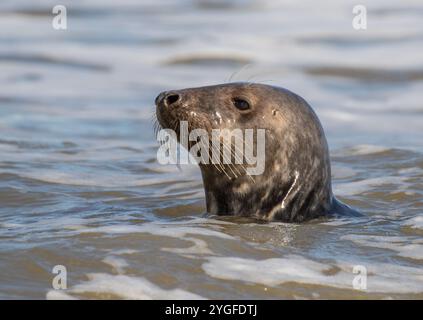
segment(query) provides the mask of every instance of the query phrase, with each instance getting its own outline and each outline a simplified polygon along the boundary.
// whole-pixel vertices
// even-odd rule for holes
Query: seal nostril
[[[165,102],[167,106],[169,106],[175,103],[179,100],[180,96],[177,94],[172,94],[168,95],[165,99]]]

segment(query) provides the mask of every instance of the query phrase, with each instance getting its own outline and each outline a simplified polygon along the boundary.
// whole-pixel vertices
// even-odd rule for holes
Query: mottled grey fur
[[[264,174],[250,177],[246,174],[243,166],[231,167],[227,166],[223,168],[228,175],[223,173],[221,168],[211,165],[200,164],[206,196],[207,210],[210,214],[245,216],[268,220],[275,220],[287,222],[300,222],[330,214],[355,213],[352,209],[336,200],[332,194],[330,161],[327,143],[322,127],[315,113],[303,98],[285,89],[268,85],[249,83],[232,83],[220,85],[186,89],[161,93],[156,99],[158,121],[162,127],[178,130],[178,126],[175,120],[188,120],[190,129],[201,128],[209,132],[213,129],[248,129],[266,129],[266,148],[265,169]],[[233,101],[236,97],[247,100],[252,108],[248,111],[240,111],[234,107]],[[179,99],[169,106],[162,101],[171,94],[177,94]]]

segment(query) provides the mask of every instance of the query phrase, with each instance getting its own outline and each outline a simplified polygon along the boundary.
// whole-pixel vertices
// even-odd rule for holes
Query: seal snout
[[[155,100],[156,106],[162,105],[168,108],[177,106],[181,99],[181,95],[178,92],[174,91],[166,91],[161,93],[157,96]]]

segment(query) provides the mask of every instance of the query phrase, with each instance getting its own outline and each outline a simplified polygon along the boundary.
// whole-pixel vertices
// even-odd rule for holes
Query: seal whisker
[[[208,164],[210,164],[214,167],[221,173],[222,173],[221,169],[215,164],[213,163],[212,158],[211,152],[210,148],[212,148],[212,145],[209,139],[209,148],[208,146],[207,150],[208,160],[209,158]]]
[[[233,174],[234,174],[235,178],[238,178],[238,176],[242,176],[241,172],[237,169],[235,165],[230,162],[229,164],[223,164],[225,165],[230,169]],[[231,147],[229,147],[224,143],[221,144],[224,149],[225,147],[228,152],[229,150],[230,156],[230,161],[232,161],[232,158],[235,158],[234,151],[233,153],[232,144]],[[224,159],[223,151],[225,151],[222,148],[221,153],[221,158]],[[233,171],[232,167],[236,170],[238,174],[237,176]]]
[[[251,65],[253,64],[250,63],[246,64],[241,67],[237,70],[232,73],[229,78],[230,79],[227,79],[226,83],[228,83],[232,82],[232,79],[242,71],[246,69],[247,68],[251,67]]]
[[[264,73],[261,74],[257,73],[252,75],[247,79],[247,82],[249,82],[253,80],[254,78],[256,82],[256,83],[271,82],[277,82],[277,80],[271,79],[263,79],[265,80],[258,79],[258,77],[263,76],[266,74]]]
[[[213,153],[218,150],[219,156],[219,162],[217,164],[220,168],[223,173],[230,179],[232,179],[228,174],[225,169],[223,165],[221,163],[221,156],[222,156],[220,148],[219,149],[215,149],[218,148],[213,144],[212,143]],[[216,165],[215,163],[214,165]]]
[[[240,176],[241,174],[238,169],[233,165],[235,164],[230,163],[228,164],[226,164],[234,175],[236,179],[237,179],[239,174]],[[230,161],[232,161],[232,156],[234,156],[232,148],[227,146],[224,142],[222,145],[225,150],[227,150],[231,153],[231,157]],[[238,176],[234,171],[233,171],[232,167],[238,172]],[[222,155],[223,157],[223,154]]]
[[[248,172],[243,161],[243,160],[236,152],[232,147],[232,144],[230,148],[224,143],[223,142],[222,146],[231,153],[231,161],[233,157],[235,160],[239,160],[240,164],[237,165],[233,164],[226,164],[230,167],[231,165],[237,172],[239,176],[242,176],[242,174],[238,167],[239,166],[243,169],[245,173],[254,183],[255,181]],[[244,152],[244,156],[247,160],[247,158]],[[247,147],[247,146],[244,142],[244,146]],[[223,158],[223,153],[222,156]]]
[[[251,177],[248,173],[248,172],[245,166],[244,160],[234,149],[233,154],[234,157],[236,162],[238,159],[238,163],[239,161],[237,168],[240,167],[243,169],[244,169],[245,174]],[[240,171],[237,169],[240,175],[242,175]]]
[[[157,139],[159,131],[163,128],[162,127],[158,121],[157,119],[156,119],[153,124],[153,129],[155,138]],[[163,141],[160,141],[160,144],[163,144]]]
[[[210,164],[214,167],[221,173],[222,173],[221,169],[215,164],[214,164],[212,160],[212,156],[210,148],[213,148],[211,141],[209,139],[209,147],[207,148],[207,152],[209,160],[209,164]]]
[[[232,177],[228,175],[228,174],[225,170],[223,166],[220,166],[223,172],[228,178],[229,179],[230,179],[231,181]]]
[[[220,150],[217,149],[220,147],[215,146],[211,140],[210,139],[210,143],[211,151],[212,153],[210,159],[211,157],[211,163],[213,163],[213,155],[216,153],[214,152],[219,153],[219,157],[217,165],[221,166],[220,160],[220,156],[221,156]]]

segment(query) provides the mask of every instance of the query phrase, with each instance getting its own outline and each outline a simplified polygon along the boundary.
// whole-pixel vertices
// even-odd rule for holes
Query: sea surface
[[[67,9],[67,30],[54,30],[52,26],[54,1],[1,0],[0,10],[0,299],[323,299],[370,299],[423,298],[423,3],[419,1],[359,1],[367,7],[367,30],[355,30],[352,26],[354,1],[330,1],[180,0],[60,1]],[[157,163],[158,144],[153,133],[154,97],[163,90],[223,83],[232,81],[251,81],[285,87],[303,96],[315,110],[325,130],[331,152],[334,192],[338,198],[362,212],[363,217],[321,220],[302,224],[267,223],[205,216],[205,203],[200,171],[195,165],[164,166]],[[54,266],[65,266],[67,274],[66,290],[55,290]]]

